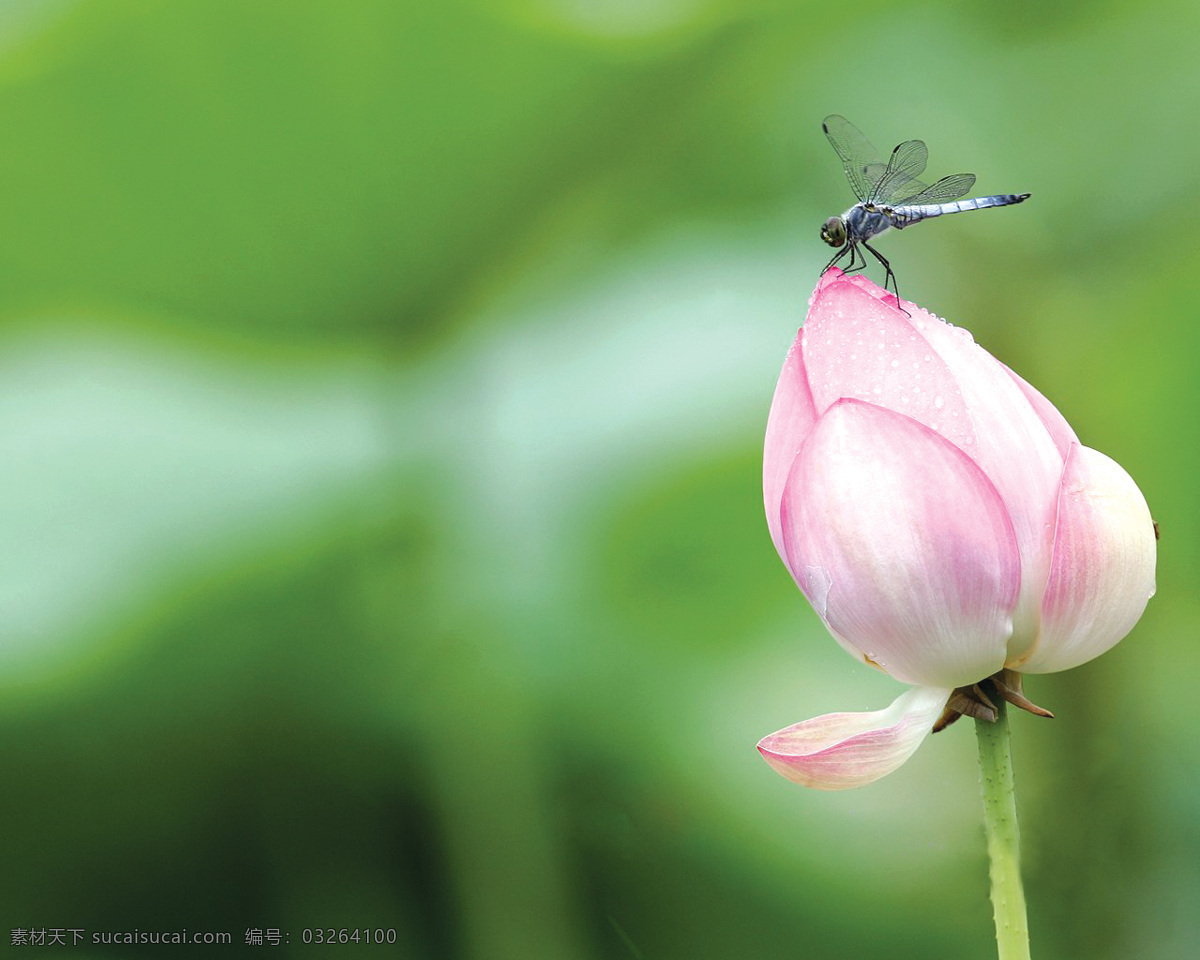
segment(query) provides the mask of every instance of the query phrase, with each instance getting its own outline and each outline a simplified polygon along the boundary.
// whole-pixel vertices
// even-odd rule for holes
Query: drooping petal
[[[1071,449],[1061,482],[1051,571],[1042,606],[1042,629],[1035,648],[1015,667],[1022,672],[1043,673],[1068,669],[1097,657],[1121,640],[1137,622],[1155,589],[1156,546],[1151,516],[1143,495],[1125,469],[1104,454],[1077,444]]]
[[[783,533],[789,568],[836,638],[851,652],[907,683],[948,688],[976,682],[1004,666],[1012,612],[1020,582],[1020,563],[1012,527],[996,490],[970,458],[942,436],[914,420],[870,404],[843,399],[822,416],[795,461],[783,494]]]
[[[828,714],[789,726],[762,739],[757,746],[765,760],[784,777],[802,785],[825,790],[849,789],[870,783],[895,770],[909,758],[929,733],[949,698],[951,690],[917,687],[900,696],[886,709],[874,712]]]
[[[778,381],[768,419],[764,444],[763,480],[764,504],[770,534],[782,560],[786,560],[783,544],[780,508],[784,486],[793,461],[816,419],[805,370],[803,346],[805,332],[802,328],[789,351]]]

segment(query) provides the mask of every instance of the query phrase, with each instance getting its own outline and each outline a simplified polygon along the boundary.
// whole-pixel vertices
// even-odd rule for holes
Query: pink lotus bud
[[[807,318],[785,362],[768,420],[764,454],[764,497],[770,535],[793,577],[838,642],[856,657],[928,692],[904,697],[878,714],[835,714],[797,724],[764,739],[759,750],[783,775],[811,786],[834,789],[870,782],[898,766],[916,749],[955,687],[970,686],[1004,669],[1036,673],[1068,669],[1104,653],[1131,630],[1154,591],[1155,538],[1148,507],[1133,481],[1117,463],[1083,445],[1050,401],[975,343],[971,335],[906,302],[905,309],[872,282],[831,269],[818,282]]]

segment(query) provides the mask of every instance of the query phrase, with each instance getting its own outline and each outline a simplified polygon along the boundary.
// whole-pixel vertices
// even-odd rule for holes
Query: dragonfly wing
[[[955,174],[944,178],[912,195],[900,198],[897,202],[909,205],[949,202],[961,198],[972,188],[977,178],[974,174]]]
[[[926,186],[918,179],[924,171],[928,158],[928,149],[922,140],[909,140],[898,145],[893,151],[884,174],[877,182],[869,199],[872,202],[886,205],[899,202],[909,196],[922,192]]]
[[[829,115],[821,125],[829,141],[842,161],[847,178],[854,192],[860,201],[865,201],[873,192],[878,182],[885,174],[888,167],[882,160],[878,152],[857,127],[840,115]]]

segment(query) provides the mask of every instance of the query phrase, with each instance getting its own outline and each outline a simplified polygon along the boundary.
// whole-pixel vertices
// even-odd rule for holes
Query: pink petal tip
[[[929,733],[949,698],[950,690],[917,686],[897,698],[887,709],[873,712],[828,714],[786,727],[762,739],[757,747],[766,761],[785,778],[814,789],[831,790],[849,789],[870,783],[897,769],[911,756]]]

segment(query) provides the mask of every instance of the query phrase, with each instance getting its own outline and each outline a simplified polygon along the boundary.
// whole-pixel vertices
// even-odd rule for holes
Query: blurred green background
[[[850,794],[808,793],[773,774],[753,749],[758,737],[819,712],[882,708],[903,688],[848,658],[826,634],[775,556],[761,512],[760,444],[776,377],[827,253],[817,227],[853,199],[819,123],[831,111],[846,114],[883,150],[910,136],[929,142],[932,177],[974,170],[979,193],[1032,191],[1023,207],[943,221],[882,240],[906,295],[959,324],[1057,403],[1085,442],[1115,457],[1137,479],[1162,527],[1157,597],[1132,635],[1109,655],[1067,674],[1030,678],[1026,690],[1059,718],[1015,717],[1014,744],[1034,953],[1039,958],[1193,958],[1200,935],[1200,751],[1190,698],[1199,666],[1196,243],[1191,211],[1200,196],[1195,4],[821,4],[719,0],[479,0],[469,3],[26,0],[0,6],[0,741],[3,927],[208,930],[285,929],[297,954],[303,928],[394,928],[396,945],[333,949],[418,958],[618,960],[992,956],[973,734],[965,722],[931,740],[894,776]],[[73,955],[150,955],[80,946]]]

